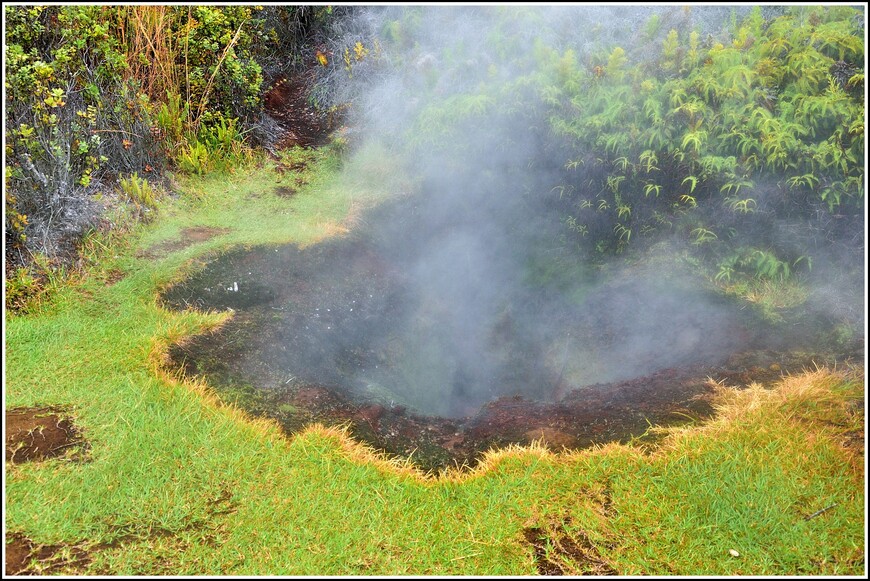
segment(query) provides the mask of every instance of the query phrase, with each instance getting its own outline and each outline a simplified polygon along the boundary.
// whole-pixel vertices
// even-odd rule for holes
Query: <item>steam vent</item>
[[[368,21],[355,21],[354,44],[319,49],[318,65],[291,83],[276,84],[265,100],[269,115],[285,124],[298,122],[309,102],[345,104],[345,128],[333,135],[342,151],[341,182],[364,189],[345,234],[313,244],[229,249],[162,295],[167,308],[235,311],[223,328],[172,347],[172,364],[207,380],[223,399],[280,422],[290,434],[313,422],[349,426],[354,436],[387,453],[410,457],[427,470],[474,463],[487,448],[539,440],[554,450],[642,437],[651,425],[696,421],[709,416],[715,382],[742,386],[861,355],[863,244],[859,169],[829,163],[829,148],[851,147],[838,159],[863,159],[862,145],[841,130],[857,92],[848,85],[855,73],[853,47],[816,44],[836,64],[830,76],[840,104],[814,108],[841,112],[774,145],[773,127],[788,128],[815,118],[808,108],[822,93],[822,78],[771,72],[776,62],[746,65],[756,47],[765,56],[782,49],[771,40],[734,39],[720,26],[732,13],[714,8],[619,11],[620,28],[595,25],[616,18],[605,9],[540,11],[541,37],[531,43],[526,20],[489,9],[430,10],[413,27],[397,6]],[[306,166],[287,162],[274,195],[287,199],[311,195],[284,183]],[[781,8],[757,11],[744,10],[758,37],[782,32],[757,23],[780,17]],[[335,69],[340,54],[346,55],[343,73]],[[837,26],[864,26],[855,18]]]
[[[446,223],[431,223],[438,197],[409,196],[371,211],[360,228],[346,236],[302,248],[292,245],[233,250],[212,260],[201,271],[166,291],[162,299],[171,309],[234,310],[231,320],[218,330],[172,347],[171,359],[189,374],[205,377],[221,396],[253,412],[277,419],[290,433],[312,422],[350,424],[353,435],[387,453],[409,456],[427,470],[469,463],[494,446],[538,440],[557,450],[640,436],[652,425],[708,417],[714,380],[750,381],[777,378],[790,370],[798,371],[820,358],[809,354],[819,340],[816,318],[792,329],[793,335],[767,332],[764,322],[734,302],[695,284],[673,264],[664,277],[660,265],[626,267],[596,274],[578,268],[570,285],[542,282],[532,269],[541,267],[541,258],[538,240],[517,238],[517,230],[501,223],[482,230],[473,217],[445,215]]]

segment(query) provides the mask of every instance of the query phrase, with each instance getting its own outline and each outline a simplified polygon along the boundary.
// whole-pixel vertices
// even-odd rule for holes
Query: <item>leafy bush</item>
[[[252,18],[252,12],[258,9],[245,6],[210,7],[206,6],[177,7],[176,27],[180,36],[177,59],[183,59],[184,68],[183,91],[185,102],[189,105],[190,129],[195,131],[201,122],[207,124],[215,117],[253,119],[259,110],[261,98],[262,69],[252,56],[257,43],[266,40],[261,29],[262,21]]]
[[[148,97],[138,90],[138,81],[127,77],[127,63],[118,41],[111,35],[107,8],[94,6],[36,7],[6,7],[7,102],[6,115],[7,187],[7,238],[20,245],[32,241],[39,250],[54,255],[64,243],[81,234],[93,220],[94,206],[89,204],[88,195],[106,172],[138,171],[157,164],[151,137]],[[16,216],[27,216],[26,224],[16,220]]]
[[[528,142],[539,144],[526,164],[553,169],[550,184],[534,184],[560,212],[566,236],[590,255],[620,253],[676,234],[713,270],[735,255],[733,275],[787,280],[795,268],[805,268],[810,261],[792,248],[810,248],[818,237],[785,247],[774,233],[780,216],[805,225],[805,232],[823,231],[829,242],[855,233],[831,226],[831,214],[861,219],[864,201],[863,18],[855,7],[834,7],[796,7],[765,13],[755,7],[741,23],[735,17],[729,30],[702,38],[687,9],[652,17],[641,34],[616,40],[597,36],[592,26],[581,45],[543,26],[530,38],[527,13],[498,12],[493,34],[472,49],[452,45],[429,57],[440,64],[430,81],[422,64],[415,88],[423,103],[406,138],[418,154],[453,153],[464,146],[458,138],[471,127],[529,127]],[[385,26],[381,41],[389,63],[409,51],[400,32],[413,23],[412,13]],[[471,65],[486,69],[489,77],[463,84],[463,71]]]
[[[127,178],[120,178],[119,183],[122,192],[134,205],[136,209],[136,213],[141,219],[147,216],[156,208],[159,195],[158,191],[151,185],[147,179],[139,177],[138,173],[136,171]]]
[[[183,170],[202,173],[212,168],[231,167],[235,161],[248,155],[240,145],[247,132],[239,130],[259,121],[263,76],[258,59],[280,59],[273,49],[287,42],[275,36],[275,21],[285,15],[306,23],[314,13],[298,7],[271,7],[265,19],[262,8],[242,6],[13,6],[5,8],[6,34],[6,238],[10,245],[30,248],[56,256],[90,226],[100,205],[90,203],[90,197],[106,176],[158,172],[175,158]]]
[[[252,156],[244,142],[248,129],[260,119],[263,74],[257,59],[275,61],[283,58],[275,49],[292,46],[276,34],[275,22],[285,17],[296,18],[306,35],[312,14],[325,15],[325,11],[291,7],[201,6],[5,6],[6,120],[5,232],[7,264],[25,267],[15,276],[8,270],[10,301],[19,301],[41,278],[74,259],[81,236],[95,226],[102,208],[100,188],[110,188],[116,176],[131,176],[121,181],[121,188],[137,209],[133,212],[142,219],[154,205],[155,190],[144,176],[157,176],[166,165],[177,162],[180,169],[200,174],[213,169],[230,170]],[[46,263],[30,278],[22,274],[36,268],[34,259]],[[297,49],[302,37],[297,35],[292,47]]]

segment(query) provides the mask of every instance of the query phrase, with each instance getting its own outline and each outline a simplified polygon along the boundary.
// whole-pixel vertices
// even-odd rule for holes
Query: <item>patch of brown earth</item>
[[[33,547],[31,541],[22,535],[18,534],[12,534],[6,539],[5,552],[5,558],[6,564],[5,571],[5,575],[15,575],[20,573],[25,570]]]
[[[72,448],[85,446],[85,442],[69,419],[62,416],[62,411],[50,408],[26,408],[6,411],[6,460],[16,464],[31,461],[39,461],[63,455]]]
[[[214,546],[221,542],[224,529],[218,517],[236,512],[236,507],[231,489],[223,488],[207,501],[206,518],[193,520],[180,529],[170,529],[143,523],[139,523],[129,526],[110,527],[117,536],[110,542],[96,542],[84,540],[72,543],[38,545],[19,531],[7,533],[5,550],[6,560],[5,575],[42,575],[58,573],[83,574],[97,552],[115,549],[131,543],[146,543],[145,549],[150,548],[150,539],[169,538],[178,546],[177,551],[182,553],[190,544],[182,533],[199,530],[208,544]],[[178,569],[170,562],[158,560],[148,564],[148,568],[134,572],[138,575],[173,575]],[[98,571],[97,575],[104,576],[116,575],[111,571]]]
[[[710,402],[715,392],[713,385],[706,379],[711,369],[669,369],[652,375],[624,382],[594,385],[572,391],[560,402],[536,402],[517,396],[498,398],[465,418],[450,418],[418,414],[402,406],[354,402],[339,391],[322,385],[291,383],[280,391],[269,394],[255,412],[278,420],[290,434],[313,422],[321,422],[330,425],[349,425],[353,436],[387,453],[413,457],[415,464],[424,469],[437,470],[451,466],[474,465],[487,449],[512,444],[528,444],[536,440],[554,451],[581,448],[613,441],[628,441],[643,434],[651,424],[668,424],[709,417],[713,411]],[[294,411],[288,414],[277,412],[288,403]]]
[[[275,376],[262,382],[275,387],[244,392],[245,407],[255,415],[269,417],[279,422],[289,435],[315,422],[338,426],[349,425],[352,436],[388,454],[409,457],[421,469],[436,471],[455,466],[474,466],[486,450],[513,444],[529,444],[536,440],[555,452],[614,442],[627,443],[638,439],[643,446],[653,446],[660,435],[647,433],[650,425],[671,425],[705,420],[714,414],[712,403],[718,391],[717,382],[738,388],[754,381],[775,383],[784,374],[799,372],[809,364],[811,356],[800,357],[771,351],[753,356],[749,366],[745,354],[737,354],[721,366],[691,366],[665,369],[649,375],[624,381],[591,385],[569,391],[561,400],[552,402],[535,401],[519,396],[508,396],[495,399],[459,418],[424,415],[401,405],[374,401],[358,401],[336,386],[325,383],[312,383],[293,376]],[[176,359],[183,362],[186,374],[211,379],[194,357],[183,357]],[[239,355],[232,349],[218,346],[210,352],[220,361],[236,360]],[[848,444],[855,449],[862,445],[864,434],[857,434]],[[775,372],[770,369],[775,359],[780,368]],[[236,317],[237,324],[245,318],[243,314]]]
[[[172,239],[152,246],[135,254],[139,258],[145,258],[154,259],[163,257],[169,254],[186,248],[194,244],[203,242],[215,237],[229,233],[232,230],[228,228],[221,228],[199,226],[182,229],[178,238]]]
[[[531,441],[538,441],[544,446],[551,449],[571,448],[576,446],[576,438],[571,435],[548,426],[533,429],[526,432],[525,437]]]
[[[193,243],[203,242],[217,236],[229,233],[232,230],[228,228],[220,228],[199,226],[197,227],[191,227],[183,229],[181,232],[182,237],[189,240]]]
[[[118,269],[113,269],[106,273],[105,282],[105,286],[111,286],[123,279],[125,275],[124,272]]]
[[[289,198],[295,195],[298,191],[294,188],[289,186],[280,186],[274,189],[274,193],[278,196],[284,198]]]
[[[62,544],[50,545],[36,545],[31,540],[20,533],[11,533],[6,540],[5,552],[6,560],[5,575],[42,575],[56,573],[62,570],[72,568],[76,571],[85,567],[91,560],[86,550],[78,546],[70,546]],[[39,565],[34,567],[34,561]]]
[[[645,435],[651,425],[668,425],[708,419],[714,414],[712,403],[717,392],[716,380],[731,386],[737,376],[752,381],[773,381],[769,363],[762,369],[744,369],[738,366],[741,355],[737,355],[722,367],[693,366],[665,369],[650,375],[619,382],[592,385],[572,390],[558,402],[538,402],[518,396],[503,397],[490,402],[464,418],[450,418],[418,414],[402,406],[354,402],[339,390],[327,386],[293,382],[265,397],[254,413],[275,418],[290,435],[315,421],[331,425],[349,425],[353,436],[384,452],[412,458],[419,468],[436,471],[451,466],[473,466],[486,450],[512,444],[528,444],[537,441],[556,452],[566,449],[578,449],[614,441],[626,443]],[[785,372],[796,372],[806,365],[805,359],[779,354],[775,357],[784,365],[776,374],[777,379]],[[863,444],[862,433],[847,444],[855,448]],[[287,414],[276,412],[284,404],[290,404],[295,411]],[[655,435],[642,439],[646,445],[655,445]]]
[[[540,526],[523,528],[523,536],[527,543],[533,548],[536,567],[540,575],[551,575],[555,576],[574,575],[610,576],[619,574],[600,554],[586,532],[581,529],[570,531],[571,517],[565,517],[564,519],[546,523]]]
[[[317,146],[323,144],[331,122],[329,118],[321,114],[309,101],[309,87],[314,85],[313,70],[293,76],[279,79],[264,96],[264,108],[267,114],[277,121],[283,133],[277,144],[278,148],[287,148],[295,146]]]
[[[304,162],[294,162],[289,164],[280,164],[276,166],[275,171],[280,174],[283,174],[287,172],[300,172],[304,170],[308,165]]]

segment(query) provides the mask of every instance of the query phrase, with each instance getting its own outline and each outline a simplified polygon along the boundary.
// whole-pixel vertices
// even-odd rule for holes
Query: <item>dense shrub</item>
[[[116,190],[120,179],[127,184],[156,183],[162,170],[169,165],[195,173],[228,168],[249,157],[246,137],[262,119],[263,61],[278,71],[275,63],[301,63],[297,54],[282,54],[283,50],[299,51],[305,38],[330,15],[326,8],[226,6],[8,6],[5,11],[6,103],[5,233],[7,261],[20,266],[42,252],[52,263],[72,255],[76,241],[95,224],[103,205],[94,200],[97,189]],[[122,197],[135,205],[136,212],[154,205],[135,196]]]
[[[795,7],[766,12],[748,8],[744,19],[733,18],[720,30],[702,30],[702,19],[693,18],[690,8],[675,8],[649,17],[645,25],[614,27],[586,22],[578,43],[576,12],[554,22],[532,11],[503,11],[487,15],[478,43],[436,41],[419,49],[407,43],[408,32],[415,29],[420,17],[411,10],[388,22],[377,36],[387,55],[381,62],[414,62],[417,75],[402,79],[421,104],[414,112],[405,138],[419,157],[443,152],[480,163],[480,147],[465,137],[492,127],[511,128],[493,145],[530,150],[525,165],[551,177],[546,182],[528,185],[558,210],[569,243],[592,258],[643,247],[674,235],[720,283],[743,277],[783,280],[813,265],[807,251],[834,243],[858,260],[863,253],[862,221],[864,206],[864,23],[862,13],[851,6]]]
[[[136,79],[130,78],[123,48],[110,31],[110,21],[105,18],[105,8],[93,6],[69,7],[7,7],[6,56],[6,147],[7,157],[6,180],[6,242],[21,245],[30,239],[38,250],[55,255],[61,244],[78,235],[90,224],[94,211],[88,197],[94,186],[108,172],[120,173],[141,170],[156,164],[151,136],[148,97],[139,91]]]
[[[540,60],[548,64],[542,84],[552,130],[574,155],[565,162],[569,170],[582,163],[596,179],[589,185],[565,171],[563,186],[571,189],[571,220],[579,234],[596,223],[611,226],[611,236],[599,232],[607,247],[620,250],[635,236],[653,235],[664,227],[679,227],[696,246],[711,246],[725,261],[746,253],[746,241],[774,244],[761,235],[771,230],[774,217],[807,220],[821,214],[863,214],[864,165],[863,24],[854,8],[796,9],[768,22],[756,8],[727,41],[704,41],[690,28],[670,29],[654,56],[632,64],[620,47],[594,57],[591,70],[577,61],[571,53],[541,49]],[[793,267],[801,256],[783,256]],[[775,273],[787,276],[789,270],[781,267]],[[768,267],[756,271],[771,274]]]

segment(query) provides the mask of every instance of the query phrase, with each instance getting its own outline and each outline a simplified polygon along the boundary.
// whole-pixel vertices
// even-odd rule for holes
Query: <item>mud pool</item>
[[[805,325],[788,334],[768,328],[749,310],[688,282],[681,274],[650,264],[594,276],[577,270],[554,278],[536,275],[545,261],[538,252],[501,254],[478,247],[482,240],[460,225],[447,226],[434,237],[396,237],[396,230],[415,232],[415,215],[405,200],[372,215],[356,233],[301,249],[293,245],[231,250],[163,294],[164,305],[174,309],[234,310],[233,318],[220,329],[171,347],[172,364],[204,378],[225,398],[255,414],[275,418],[291,433],[314,421],[351,426],[353,435],[390,454],[411,455],[420,466],[430,469],[473,462],[480,452],[494,446],[540,440],[554,448],[575,448],[611,440],[626,440],[644,433],[649,425],[708,417],[713,389],[708,377],[734,385],[773,380],[832,357],[813,351],[820,338]],[[487,257],[484,262],[464,258],[470,254]]]

